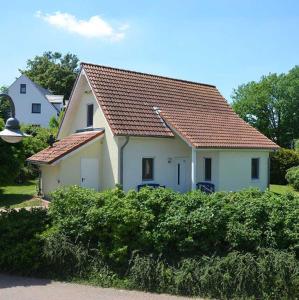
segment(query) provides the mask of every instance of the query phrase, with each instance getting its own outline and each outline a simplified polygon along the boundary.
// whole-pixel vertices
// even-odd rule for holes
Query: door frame
[[[95,157],[80,157],[80,186],[84,188],[96,189],[94,190],[99,191],[100,187],[100,176],[99,172],[100,168],[99,163],[99,159]],[[97,161],[97,176],[96,174],[97,180],[96,179],[97,185],[97,187],[88,187],[81,184],[85,181],[82,181],[83,177],[82,176],[82,161],[84,160],[92,160]]]
[[[189,190],[188,173],[189,167],[188,169],[189,163],[189,157],[187,156],[183,156],[185,157],[176,157],[174,158],[175,168],[175,183],[174,185],[176,190],[183,193],[188,191]],[[178,185],[178,170],[177,168],[179,161],[182,161],[185,160],[185,182],[184,187],[179,190],[179,187],[182,185]],[[180,170],[180,182],[181,180],[181,171],[181,167]]]

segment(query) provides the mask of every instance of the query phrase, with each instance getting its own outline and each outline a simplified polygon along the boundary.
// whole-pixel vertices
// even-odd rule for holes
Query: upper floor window
[[[142,180],[153,180],[154,178],[154,158],[142,158]]]
[[[89,104],[88,106],[87,104],[87,127],[92,127],[93,125],[93,114],[94,106],[93,104]]]
[[[254,179],[259,179],[259,162],[260,162],[259,158],[252,158],[251,163],[251,178]]]
[[[39,103],[32,103],[32,113],[41,113],[41,104]]]
[[[205,167],[204,165],[205,169],[205,181],[211,181],[212,175],[212,159],[210,158],[205,158]]]
[[[26,84],[20,84],[20,93],[22,94],[26,94]]]

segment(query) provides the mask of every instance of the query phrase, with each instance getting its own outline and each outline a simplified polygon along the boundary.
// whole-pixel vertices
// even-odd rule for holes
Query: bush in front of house
[[[299,166],[295,167],[293,167],[288,170],[287,171],[286,175],[286,179],[291,186],[296,190],[299,191]]]
[[[14,210],[0,211],[0,271],[5,272],[16,273],[26,275],[31,275],[40,272],[44,267],[46,263],[43,257],[43,240],[40,235],[44,231],[45,231],[49,223],[49,219],[47,213],[44,209],[33,209],[29,211],[25,209],[22,209],[18,211]]]
[[[282,148],[277,151],[273,152],[270,156],[270,162],[271,160],[270,167],[271,165],[270,172],[270,182],[273,184],[287,184],[287,181],[285,177],[286,175],[287,170],[291,168],[291,167],[298,166],[299,164],[299,153],[298,151],[289,149]]]
[[[38,167],[31,164],[26,163],[26,159],[36,153],[47,147],[48,147],[48,142],[50,135],[54,133],[53,129],[49,129],[36,126],[32,125],[22,125],[21,130],[32,136],[27,137],[20,142],[15,144],[10,144],[5,142],[0,139],[0,186],[5,184],[14,182],[15,181],[20,182],[24,182],[29,179],[33,179],[37,177],[38,173]],[[4,129],[4,123],[2,119],[0,119],[0,130]]]
[[[268,249],[261,249],[256,254],[233,251],[223,257],[215,256],[204,256],[197,258],[185,258],[173,266],[162,260],[151,256],[143,256],[136,255],[132,260],[129,272],[129,276],[131,287],[153,292],[177,294],[191,296],[199,296],[221,299],[296,299],[299,295],[299,265],[298,261],[293,253]]]
[[[292,299],[298,297],[299,275],[298,265],[299,249],[298,245],[299,229],[299,197],[294,194],[276,195],[270,192],[263,193],[255,189],[251,189],[233,193],[220,192],[209,195],[196,191],[185,194],[176,193],[170,190],[144,188],[140,192],[132,191],[125,193],[118,188],[100,193],[76,186],[57,189],[52,196],[52,202],[48,212],[11,211],[0,215],[0,270],[31,274],[40,274],[57,278],[74,279],[104,286],[117,286],[157,292],[226,299],[231,298]],[[12,258],[7,258],[12,253]]]
[[[99,193],[74,186],[67,188],[58,189],[52,196],[53,200],[49,212],[53,224],[47,235],[47,240],[51,240],[51,252],[54,248],[56,238],[66,240],[68,244],[79,246],[87,251],[88,255],[97,255],[117,272],[124,273],[127,269],[129,261],[133,253],[137,251],[144,255],[161,256],[170,263],[175,263],[185,257],[225,255],[232,251],[250,252],[254,253],[261,248],[272,248],[281,250],[294,251],[299,255],[298,239],[299,233],[299,197],[295,195],[276,195],[270,192],[263,193],[253,189],[234,193],[216,193],[208,195],[197,191],[185,194],[181,194],[165,189],[143,189],[139,192],[132,191],[125,193],[117,188],[113,190]],[[58,252],[55,256],[59,261],[60,242],[56,242]]]

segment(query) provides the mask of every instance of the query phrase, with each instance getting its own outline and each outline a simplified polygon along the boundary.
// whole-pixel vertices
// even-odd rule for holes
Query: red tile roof
[[[27,159],[27,161],[34,163],[51,164],[80,147],[96,138],[104,133],[104,129],[99,131],[93,131],[78,133],[73,134],[54,143],[52,147],[49,147],[35,154]]]
[[[170,137],[174,136],[172,129],[176,131],[188,142],[193,146],[199,148],[248,148],[271,149],[279,148],[276,144],[267,138],[236,115],[215,86],[170,78],[101,66],[82,62],[82,67],[86,74],[93,90],[114,134],[119,135]],[[160,115],[156,113],[154,107],[159,108]]]

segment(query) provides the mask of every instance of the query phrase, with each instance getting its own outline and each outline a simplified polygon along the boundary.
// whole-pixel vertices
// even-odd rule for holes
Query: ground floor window
[[[212,159],[210,158],[206,158],[204,159],[205,169],[205,181],[211,181],[212,175]]]
[[[153,180],[154,178],[154,158],[142,158],[142,180]]]
[[[259,179],[259,158],[252,158],[251,163],[251,178],[254,179]]]

